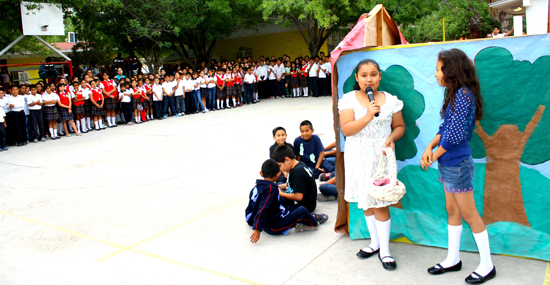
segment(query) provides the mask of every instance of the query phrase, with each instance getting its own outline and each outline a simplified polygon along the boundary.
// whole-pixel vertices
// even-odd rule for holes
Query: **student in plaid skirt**
[[[236,104],[235,99],[236,91],[234,85],[235,78],[233,73],[232,73],[230,68],[229,67],[226,71],[225,76],[226,91],[226,108],[230,109],[230,99],[234,100],[233,101],[233,105],[235,108]]]
[[[118,99],[117,92],[117,86],[114,80],[110,80],[108,73],[103,73],[103,80],[99,84],[105,103],[104,108],[106,115],[107,122],[109,127],[116,127],[116,121],[115,112]]]
[[[84,118],[85,110],[85,105],[86,97],[89,97],[88,93],[89,91],[85,86],[85,80],[82,88],[78,85],[82,84],[75,80],[73,83],[74,90],[75,90],[73,98],[74,113],[76,118],[76,125],[79,132],[83,133],[87,133],[88,129],[86,126],[86,119]]]
[[[44,106],[45,120],[48,124],[50,135],[53,140],[59,139],[57,128],[57,122],[56,122],[59,118],[57,110],[56,105],[59,99],[59,98],[56,94],[52,92],[50,86],[46,85],[45,87],[45,91],[42,96]]]
[[[92,104],[92,108],[91,112],[92,114],[95,127],[95,130],[105,129],[105,126],[103,124],[102,115],[104,115],[104,109],[103,111],[104,102],[104,98],[101,89],[97,86],[100,84],[95,80],[91,80],[90,84],[92,88],[92,94],[90,100]]]
[[[71,125],[77,136],[81,136],[80,132],[78,131],[76,126],[73,120],[74,119],[72,111],[72,104],[71,100],[72,98],[72,94],[66,91],[64,84],[60,83],[57,85],[58,91],[58,97],[59,95],[58,107],[59,115],[62,122],[63,127],[67,136],[71,136],[71,135],[67,127],[67,121]]]
[[[216,82],[216,88],[217,88],[216,92],[217,100],[216,98],[217,104],[217,108],[218,110],[223,109],[223,103],[226,96],[225,91],[225,84],[226,84],[224,79],[225,77],[224,72],[225,74],[225,68],[224,70],[223,68],[218,70],[218,74],[215,76]],[[221,105],[220,103],[221,100]]]

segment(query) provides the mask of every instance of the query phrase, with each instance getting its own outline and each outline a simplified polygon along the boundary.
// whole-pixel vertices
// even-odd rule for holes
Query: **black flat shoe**
[[[465,279],[466,283],[473,284],[482,284],[496,277],[496,269],[493,265],[493,269],[485,276],[482,276],[475,272],[475,271],[471,274],[477,276],[477,278],[470,275]]]
[[[373,249],[369,247],[369,248],[374,251],[371,252],[369,252],[363,251],[361,248],[360,251],[355,255],[362,258],[368,258],[373,255],[379,252],[379,249],[375,250],[373,250]]]
[[[389,256],[387,256],[381,257],[379,253],[379,258],[382,263],[384,269],[389,270],[395,270],[396,268],[396,263],[394,259],[394,261],[384,262],[382,261],[384,257],[385,258],[388,257],[393,259],[393,257]]]
[[[462,267],[462,263],[460,260],[456,265],[446,268],[445,268],[439,264],[439,263],[432,267],[431,267],[427,270],[428,272],[429,273],[433,275],[439,275],[445,273],[445,272],[460,271]]]

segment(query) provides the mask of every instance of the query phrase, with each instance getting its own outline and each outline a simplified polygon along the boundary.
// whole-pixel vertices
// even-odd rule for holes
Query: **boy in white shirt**
[[[30,141],[36,142],[41,141],[46,141],[44,130],[43,117],[42,110],[42,102],[43,104],[42,96],[37,94],[37,89],[36,85],[30,85],[29,89],[31,93],[27,98],[27,102],[30,114],[30,125],[31,129],[30,136]]]
[[[153,104],[156,112],[155,117],[159,119],[160,120],[164,118],[163,107],[163,95],[164,93],[163,88],[159,83],[159,78],[155,77],[152,90],[153,90]]]
[[[275,76],[276,82],[275,80],[276,88],[276,98],[280,98],[278,97],[284,98],[284,78],[285,68],[281,61],[281,59],[277,59],[276,64],[274,68]]]
[[[180,72],[176,72],[175,77],[175,92],[174,96],[176,113],[181,116],[185,115],[184,110],[184,100],[185,96],[184,91],[184,86],[185,84],[183,78],[182,80],[182,75]]]
[[[318,65],[318,94],[319,96],[323,96],[327,95],[325,94],[326,86],[325,88],[326,80],[326,71],[324,61],[323,59],[320,59]]]
[[[166,80],[162,85],[164,96],[165,96],[163,100],[164,103],[163,118],[167,118],[168,114],[168,107],[170,107],[171,113],[172,115],[176,117],[180,117],[180,115],[176,113],[175,106],[174,97],[174,88],[176,85],[173,74],[172,75],[165,77],[168,78],[169,76],[169,80]]]
[[[5,122],[5,119],[6,115],[3,108],[0,108],[0,152],[3,151],[7,151],[8,149],[6,143],[6,134],[5,127],[7,126]]]
[[[330,56],[326,56],[325,59],[325,64],[324,64],[327,76],[326,75],[325,86],[325,94],[327,94],[327,96],[331,96],[332,92],[331,85],[331,67]]]
[[[314,57],[310,58],[310,59],[308,71],[309,82],[309,86],[311,90],[313,98],[314,97],[318,97],[318,89],[317,84],[318,82],[317,77],[318,65],[316,61],[318,61],[318,57],[312,58]]]
[[[256,83],[256,78],[254,74],[252,74],[252,72],[251,68],[248,68],[244,78],[245,91],[244,104],[250,104],[250,102],[253,102],[252,95],[253,97],[254,87],[254,83]]]
[[[270,63],[270,64],[267,68],[270,89],[269,90],[269,98],[273,98],[274,95],[276,99],[278,98],[277,93],[277,81],[276,72],[275,61],[270,62],[266,60],[266,63]]]
[[[11,92],[12,96],[9,100],[10,112],[13,119],[14,127],[16,138],[16,142],[18,147],[23,146],[27,144],[26,123],[26,118],[24,110],[26,104],[25,99],[23,95],[19,95],[19,86],[11,86]]]

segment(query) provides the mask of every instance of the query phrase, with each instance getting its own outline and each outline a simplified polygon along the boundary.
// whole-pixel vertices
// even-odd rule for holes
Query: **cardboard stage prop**
[[[345,152],[345,140],[338,126],[337,98],[352,90],[356,64],[363,59],[369,58],[377,61],[382,71],[382,79],[379,89],[397,96],[404,102],[403,114],[406,124],[406,134],[396,145],[399,173],[397,178],[407,186],[407,193],[398,205],[391,208],[392,224],[391,239],[404,237],[414,243],[425,245],[447,247],[447,218],[442,184],[438,182],[437,162],[426,172],[420,169],[420,158],[428,144],[436,134],[442,121],[440,114],[444,91],[437,83],[434,74],[439,51],[455,48],[461,49],[474,61],[479,77],[484,104],[484,118],[476,124],[475,133],[470,143],[475,163],[474,193],[477,207],[489,231],[492,253],[529,257],[550,261],[550,223],[548,207],[550,200],[550,110],[546,108],[550,103],[550,34],[531,36],[368,48],[344,52],[334,59],[335,68],[333,83],[335,110],[335,128],[339,134],[339,151]],[[369,238],[363,212],[353,203],[348,204],[342,199],[345,188],[343,184],[343,155],[339,155],[337,177],[339,174],[339,212],[336,230],[345,231],[347,222],[351,239]],[[461,250],[478,251],[470,229],[465,222],[461,242]],[[347,221],[341,218],[349,214]]]

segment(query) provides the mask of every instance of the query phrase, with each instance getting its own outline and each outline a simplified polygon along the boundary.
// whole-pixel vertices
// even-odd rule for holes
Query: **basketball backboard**
[[[63,12],[60,6],[54,4],[48,3],[21,2],[20,6],[21,8],[22,29],[23,35],[65,35],[63,16]]]

